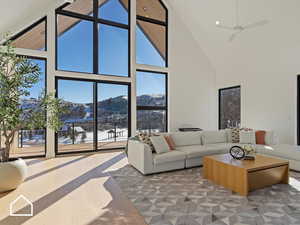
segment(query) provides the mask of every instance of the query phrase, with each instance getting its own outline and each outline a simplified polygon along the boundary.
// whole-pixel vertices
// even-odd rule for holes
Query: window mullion
[[[93,32],[93,70],[94,74],[98,74],[99,72],[99,65],[98,67],[99,61],[99,37],[98,24],[96,20],[98,16],[98,0],[94,0],[93,5],[94,10]]]

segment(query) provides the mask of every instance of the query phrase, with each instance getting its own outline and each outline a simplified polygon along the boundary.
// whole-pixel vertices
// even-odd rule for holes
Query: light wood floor
[[[29,174],[27,179],[17,190],[7,193],[0,194],[0,225],[17,225],[21,224],[28,225],[110,225],[145,225],[144,219],[139,214],[132,204],[122,193],[118,186],[108,172],[115,169],[121,168],[127,164],[127,159],[123,153],[116,151],[114,152],[103,152],[99,153],[73,156],[61,157],[48,160],[40,159],[31,159],[26,161],[29,166]],[[15,217],[9,216],[9,204],[21,194],[33,202],[34,213],[33,217]],[[17,207],[16,212],[26,212],[27,208],[22,205]]]

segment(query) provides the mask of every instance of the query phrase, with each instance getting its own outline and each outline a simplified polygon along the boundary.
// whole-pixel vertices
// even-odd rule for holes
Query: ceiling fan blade
[[[242,32],[242,30],[238,31],[234,33],[229,37],[228,41],[231,42],[236,38],[236,36]]]
[[[246,29],[255,28],[256,27],[265,25],[269,23],[269,21],[267,20],[263,20],[256,22],[245,26],[242,28]]]
[[[226,26],[220,24],[215,27],[217,27],[222,29],[233,30],[234,30],[234,27]]]

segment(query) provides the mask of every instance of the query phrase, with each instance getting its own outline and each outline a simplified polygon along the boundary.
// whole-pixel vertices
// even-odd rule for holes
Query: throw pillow
[[[151,152],[155,152],[155,150],[150,138],[151,136],[150,134],[146,133],[139,133],[138,136],[139,140],[145,144],[149,145],[151,150],[153,151]]]
[[[227,141],[228,143],[232,143],[232,129],[228,128],[226,129],[225,130],[227,137]]]
[[[153,136],[151,137],[150,138],[152,143],[154,147],[156,153],[159,154],[165,153],[169,151],[170,149],[168,144],[165,138],[163,137],[165,136]]]
[[[240,129],[238,128],[232,128],[231,131],[231,139],[232,143],[239,143],[239,135]]]
[[[256,144],[255,132],[253,131],[247,131],[241,130],[239,134],[240,134],[240,143],[243,144]]]
[[[265,141],[266,131],[263,130],[259,130],[255,132],[256,140],[256,144],[264,145],[266,144]]]
[[[175,144],[171,136],[164,136],[164,137],[166,141],[169,146],[170,151],[171,150],[175,150]]]

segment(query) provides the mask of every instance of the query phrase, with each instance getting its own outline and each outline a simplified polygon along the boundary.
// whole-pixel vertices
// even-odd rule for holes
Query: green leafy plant
[[[40,95],[35,106],[28,108],[23,107],[21,103],[22,98],[30,95],[29,89],[40,80],[41,71],[38,65],[37,65],[27,58],[16,54],[14,48],[9,41],[0,46],[0,127],[2,146],[3,147],[0,152],[0,162],[5,162],[9,161],[9,155],[12,145],[17,133],[21,129],[44,129],[47,127],[56,131],[58,131],[62,125],[62,121],[60,119],[61,114],[65,112],[62,100],[56,98],[54,93],[47,94],[44,90]]]

